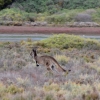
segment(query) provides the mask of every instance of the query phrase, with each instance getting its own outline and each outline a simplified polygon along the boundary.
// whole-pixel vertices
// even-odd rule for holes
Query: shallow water
[[[34,41],[37,41],[42,40],[46,38],[50,37],[50,35],[38,34],[0,34],[0,41],[4,41],[17,42],[22,40],[26,40],[30,39]]]
[[[0,34],[0,41],[2,41],[9,42],[7,41],[12,42],[18,42],[22,40],[26,40],[30,39],[34,41],[37,41],[45,39],[51,36],[52,35],[38,34]],[[82,37],[87,38],[95,39],[100,40],[100,36],[90,36],[82,35]]]

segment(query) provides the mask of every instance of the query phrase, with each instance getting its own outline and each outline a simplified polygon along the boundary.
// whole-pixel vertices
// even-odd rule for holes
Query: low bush
[[[81,9],[79,10],[80,9],[77,9],[73,10],[64,10],[60,11],[56,14],[51,15],[46,17],[46,21],[48,21],[48,23],[62,24],[65,24],[67,22],[73,22],[74,20],[74,16],[78,13],[82,11]]]
[[[100,8],[98,8],[97,10],[96,8],[96,13],[93,13],[92,16],[92,20],[99,23],[100,21]]]
[[[22,11],[22,9],[28,12],[37,12],[39,13],[48,11],[50,13],[55,13],[59,10],[66,9],[84,9],[95,8],[100,7],[100,1],[98,0],[90,0],[92,1],[88,0],[38,0],[38,1],[36,0],[12,0],[13,1],[14,1],[14,6],[12,7],[16,8],[14,7],[21,9]],[[11,0],[9,0],[6,1],[12,1]],[[5,0],[0,0],[3,1]]]
[[[15,94],[18,93],[22,93],[24,91],[23,88],[18,88],[18,87],[14,85],[10,85],[6,90],[7,93]]]
[[[94,9],[94,13],[93,10],[86,10],[80,9],[70,10],[66,9],[60,10],[57,12],[56,10],[56,14],[47,12],[41,13],[35,14],[37,13],[29,13],[22,10],[20,10],[17,8],[12,8],[10,9],[4,9],[0,11],[0,24],[4,23],[4,25],[6,24],[11,25],[13,20],[14,21],[17,23],[14,24],[20,24],[19,21],[21,22],[22,21],[46,21],[50,24],[58,25],[62,24],[66,24],[67,22],[71,22],[73,23],[75,21],[91,21],[98,22],[99,24],[100,20],[100,9],[98,8],[99,9]],[[8,22],[8,23],[5,22],[9,21]],[[16,22],[17,20],[18,22]]]
[[[100,48],[100,43],[98,41],[90,39],[86,39],[79,36],[71,35],[59,34],[61,35],[54,35],[49,38],[46,39],[35,43],[35,45],[44,47],[45,48],[58,48],[62,49],[75,48],[81,49],[84,48],[91,49],[95,49],[95,50]]]
[[[51,24],[53,23],[57,25],[60,24],[66,24],[66,22],[71,22],[75,21],[76,17],[76,14],[77,16],[79,12],[80,13],[85,10],[79,9],[78,9],[73,10],[75,9],[71,10],[66,9],[68,10],[64,9],[63,10],[58,12],[58,13],[50,15],[46,17],[45,18],[46,21]]]
[[[52,24],[50,23],[61,24],[65,23],[67,18],[66,19],[66,14],[62,14],[56,15],[57,14],[50,16],[49,16],[45,19],[49,22],[48,23]]]
[[[5,86],[4,84],[0,83],[0,100],[2,97],[2,100],[11,100],[7,98],[8,93],[10,95],[18,94],[19,93],[23,93],[24,89],[16,86],[17,85],[13,85]],[[5,98],[7,99],[4,99]]]
[[[75,16],[75,21],[78,22],[91,22],[92,20],[92,19],[91,15],[84,13],[80,13]]]
[[[12,9],[5,9],[0,12],[0,20],[3,21],[29,21],[33,19],[34,21],[35,19],[35,14],[31,13],[27,13],[27,12],[19,10],[20,9],[14,9],[16,8]]]

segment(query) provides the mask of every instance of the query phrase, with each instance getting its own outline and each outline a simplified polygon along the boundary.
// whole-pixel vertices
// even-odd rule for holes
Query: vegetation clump
[[[62,34],[58,35],[54,35],[49,38],[46,39],[38,42],[34,45],[40,46],[46,48],[58,48],[63,49],[74,48],[83,49],[81,48],[94,49],[99,49],[100,47],[100,43],[98,41],[89,39],[86,39],[79,36],[71,35]]]
[[[34,20],[36,16],[34,16],[36,15],[32,13],[28,13],[24,11],[22,11],[18,9],[12,8],[14,9],[4,9],[1,11],[0,12],[0,21],[30,21],[32,18]]]
[[[0,15],[0,20],[7,21],[7,20],[10,21],[47,21],[48,24],[53,25],[66,25],[67,22],[72,22],[69,24],[71,24],[76,21],[80,21],[81,22],[83,21],[88,22],[86,21],[97,22],[99,25],[100,19],[100,1],[98,0],[94,1],[96,0],[89,1],[89,0],[71,0],[70,1],[66,0],[55,0],[57,1],[49,0],[38,0],[38,3],[37,0],[5,0],[7,1],[1,0],[0,3],[0,10],[1,8]]]
[[[48,12],[52,14],[52,13],[56,13],[58,10],[67,9],[87,9],[100,7],[100,1],[98,0],[91,0],[93,1],[87,0],[38,0],[38,3],[37,0],[17,0],[15,1],[14,2],[14,7],[16,8],[20,8],[18,9],[24,10],[28,12],[36,12],[40,13],[43,12]],[[9,1],[11,0],[6,0]]]
[[[90,10],[80,9],[73,9],[71,10],[65,9],[61,11],[60,9],[58,12],[51,14],[47,13],[49,12],[39,13],[31,12],[27,12],[23,10],[21,10],[17,8],[7,8],[0,11],[0,24],[5,23],[7,23],[8,20],[8,24],[12,22],[17,21],[15,24],[19,22],[36,22],[34,21],[39,22],[47,22],[49,26],[50,25],[67,25],[71,26],[74,22],[78,21],[83,22],[83,21],[85,22],[89,21],[93,22],[97,22],[99,25],[100,19],[100,9],[98,8],[93,10],[95,11],[94,13],[88,12]],[[87,16],[88,15],[90,16]]]

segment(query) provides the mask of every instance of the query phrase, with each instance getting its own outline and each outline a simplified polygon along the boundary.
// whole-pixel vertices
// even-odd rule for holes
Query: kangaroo
[[[62,68],[59,64],[53,57],[45,55],[41,56],[38,56],[37,53],[36,49],[32,49],[32,52],[30,54],[32,57],[32,59],[33,57],[36,63],[37,68],[39,66],[46,66],[46,67],[48,71],[53,70],[54,70],[55,64],[57,66],[58,70],[63,72],[67,72],[68,71]],[[67,70],[69,71],[70,71],[72,70]]]

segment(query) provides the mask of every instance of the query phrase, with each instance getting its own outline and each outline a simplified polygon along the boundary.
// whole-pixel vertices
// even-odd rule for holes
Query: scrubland
[[[26,40],[28,41],[12,42],[0,42],[0,100],[100,100],[100,48],[100,42],[95,40],[89,39],[85,39],[81,37],[72,35],[67,35],[63,34],[61,35],[55,35],[50,37],[50,38],[40,41],[37,42],[30,39]],[[68,70],[72,70],[66,75],[62,74],[64,73],[52,71],[52,72],[53,73],[49,74],[44,66],[36,67],[35,62],[30,55],[30,53],[32,49],[32,47],[38,47],[37,51],[39,55],[48,55],[52,56],[58,61],[60,65],[62,65],[64,69]]]
[[[50,10],[46,12],[40,13],[30,12],[26,12],[17,8],[11,8],[9,9],[7,8],[0,11],[0,25],[13,26],[24,25],[25,21],[27,23],[34,22],[38,23],[39,22],[47,22],[48,26],[64,26],[68,25],[70,26],[75,22],[95,22],[99,24],[100,24],[100,8],[90,9],[70,9],[72,10],[68,9],[58,10],[54,13],[50,14],[52,13],[49,13]],[[14,22],[10,24],[6,22]],[[38,26],[37,24],[36,26]]]

